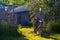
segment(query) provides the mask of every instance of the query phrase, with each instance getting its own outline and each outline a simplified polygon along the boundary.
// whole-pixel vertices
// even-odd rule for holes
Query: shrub
[[[58,21],[49,21],[47,25],[47,31],[50,32],[56,33],[60,33],[59,29],[60,31],[60,22]]]
[[[0,34],[6,33],[6,32],[8,28],[7,22],[1,22],[0,25]]]
[[[17,26],[13,26],[6,22],[1,22],[0,25],[0,35],[8,35],[15,36],[19,36],[20,35],[17,30]]]

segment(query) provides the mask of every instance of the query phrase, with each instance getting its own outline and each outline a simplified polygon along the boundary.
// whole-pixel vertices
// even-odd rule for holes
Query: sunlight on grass
[[[56,39],[59,40],[60,40],[60,34],[53,34],[55,35],[51,35],[51,37]]]
[[[22,34],[26,36],[27,39],[32,40],[54,40],[50,38],[48,39],[49,38],[44,38],[39,36],[35,36],[34,33],[30,33],[33,32],[33,28],[18,28],[18,31],[19,33],[22,32]]]

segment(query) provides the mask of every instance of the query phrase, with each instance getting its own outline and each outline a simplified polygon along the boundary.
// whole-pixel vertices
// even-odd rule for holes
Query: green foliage
[[[17,30],[17,26],[12,26],[6,22],[2,22],[0,25],[0,35],[5,35],[3,34],[7,35],[18,36],[19,36],[19,34]]]
[[[29,9],[30,7],[30,12],[32,12],[32,15],[30,16],[31,20],[31,22],[34,26],[35,18],[38,18],[40,13],[39,9],[41,8],[46,10],[46,12],[50,12],[50,7],[49,6],[51,5],[49,5],[51,1],[52,0],[28,0],[26,3],[26,5]]]
[[[5,22],[1,22],[0,25],[0,40],[29,40],[27,39],[26,39],[24,35],[23,36],[21,32],[18,32],[18,26],[11,26],[9,23]]]
[[[14,5],[21,5],[25,3],[27,1],[25,0],[15,0],[14,3]]]
[[[47,25],[47,31],[49,32],[60,33],[60,30],[59,32],[60,28],[60,22],[56,21],[49,21]]]
[[[16,6],[24,4],[27,0],[0,0],[0,2],[4,2],[5,4],[14,5],[18,5]]]

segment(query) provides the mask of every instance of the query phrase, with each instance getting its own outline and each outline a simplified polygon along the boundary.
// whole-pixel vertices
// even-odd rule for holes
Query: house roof
[[[0,2],[0,5],[4,5],[5,6],[7,4]]]
[[[18,6],[10,5],[6,4],[2,2],[0,2],[0,14],[3,13],[3,12],[6,8],[7,12],[6,10],[6,13],[9,13],[7,11],[12,9],[16,8]]]
[[[21,5],[23,6],[19,6],[14,9],[14,12],[25,12],[30,10],[26,7],[24,6],[26,5]],[[11,12],[13,10],[12,8]]]
[[[28,9],[25,5],[19,6],[18,7],[13,5],[10,5],[0,2],[0,8],[3,7],[3,8],[8,7],[9,10],[10,8],[12,13],[14,8],[14,12],[24,12],[29,11],[29,7]]]

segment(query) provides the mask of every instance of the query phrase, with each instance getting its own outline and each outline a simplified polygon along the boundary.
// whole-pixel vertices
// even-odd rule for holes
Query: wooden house
[[[15,8],[12,4],[11,6],[9,5],[7,6],[6,4],[4,8],[4,13],[2,13],[2,14],[0,17],[0,18],[4,20],[5,21],[4,19],[6,19],[6,21],[12,25],[16,25],[21,24],[23,25],[28,24],[26,25],[30,24],[30,17],[31,13],[28,11],[30,11],[29,8],[25,7],[25,5],[20,6],[16,7]],[[1,17],[2,15],[2,18]],[[1,19],[1,21],[2,21],[2,20]]]
[[[4,3],[0,2],[0,22],[6,21],[7,23],[9,19],[9,10],[10,12],[12,8],[13,10],[16,6],[11,5],[7,5]]]
[[[10,19],[9,17],[10,23],[15,25],[20,24],[25,25],[26,24],[30,24],[30,16],[29,9],[25,7],[25,5],[21,6],[19,6],[14,9],[11,10],[9,14],[10,14]]]

